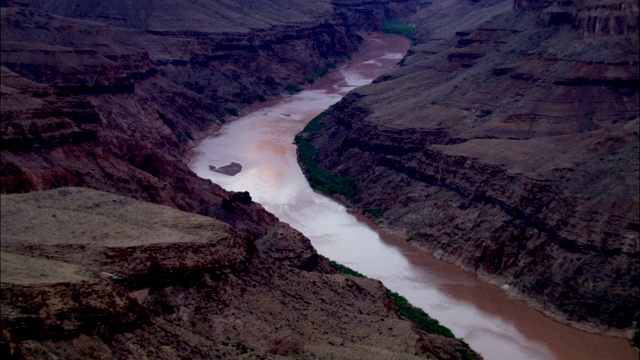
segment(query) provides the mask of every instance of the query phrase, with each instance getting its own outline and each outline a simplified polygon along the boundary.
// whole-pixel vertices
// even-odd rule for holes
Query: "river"
[[[307,236],[319,253],[370,277],[381,280],[388,288],[401,294],[415,305],[420,307],[465,340],[488,360],[541,359],[629,359],[638,360],[638,353],[631,348],[627,340],[587,333],[553,321],[520,301],[509,299],[500,288],[481,282],[474,276],[412,247],[405,241],[382,235],[363,221],[349,213],[344,206],[311,190],[297,162],[293,138],[314,117],[339,100],[352,89],[369,83],[375,78],[394,69],[409,47],[407,39],[394,35],[370,34],[357,55],[306,89],[292,96],[266,102],[254,111],[225,125],[219,133],[202,141],[195,150],[189,166],[198,176],[211,180],[229,191],[249,191],[254,201],[261,203],[266,209]],[[241,164],[242,170],[233,176],[211,171],[209,166],[221,167],[234,162]]]

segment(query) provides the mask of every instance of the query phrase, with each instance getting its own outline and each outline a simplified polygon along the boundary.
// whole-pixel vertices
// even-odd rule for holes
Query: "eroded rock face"
[[[56,358],[266,358],[278,356],[363,359],[459,358],[460,342],[423,333],[401,318],[380,282],[336,275],[332,266],[314,250],[307,239],[253,202],[249,193],[231,193],[195,176],[183,161],[194,141],[213,131],[254,103],[268,99],[310,81],[356,50],[361,38],[354,31],[380,27],[375,15],[389,7],[389,2],[347,3],[341,9],[325,1],[178,2],[172,1],[2,1],[1,172],[0,193],[28,193],[2,196],[2,354],[27,359]],[[411,8],[413,1],[404,1],[388,14]],[[127,196],[118,196],[87,189],[91,188]]]
[[[548,26],[553,25],[568,24],[583,34],[592,36],[609,35],[638,34],[638,14],[640,6],[637,2],[630,1],[610,0],[591,1],[583,0],[552,0],[535,1],[515,0],[513,4],[514,11],[533,11],[539,14],[540,23]]]
[[[221,358],[268,358],[278,356],[363,359],[414,359],[423,358],[458,359],[458,341],[424,333],[400,318],[382,283],[374,280],[338,275],[315,251],[308,240],[284,224],[275,225],[267,235],[255,242],[227,224],[214,219],[99,191],[79,188],[62,188],[54,190],[2,196],[2,342],[2,355],[28,359],[89,357],[105,359],[142,358],[174,359],[180,357],[200,359]]]
[[[90,3],[34,1],[22,2],[7,1],[2,4],[2,179],[0,191],[4,193],[25,192],[67,186],[80,186],[115,192],[140,199],[220,218],[255,238],[261,236],[277,220],[258,205],[234,201],[233,196],[207,181],[197,178],[184,163],[185,154],[196,139],[219,128],[221,123],[237,115],[242,108],[281,94],[288,85],[301,85],[320,70],[338,62],[356,50],[360,39],[331,5],[321,2],[272,3],[267,1],[230,7],[217,4],[190,4],[185,6],[166,1]]]
[[[307,137],[320,152],[316,159],[321,168],[355,179],[356,195],[350,200],[355,207],[380,209],[385,228],[408,239],[421,248],[529,299],[531,303],[558,319],[593,330],[607,331],[637,326],[639,269],[638,256],[639,167],[638,160],[638,33],[629,22],[623,31],[592,31],[572,23],[541,23],[542,12],[552,3],[516,2],[517,13],[496,2],[483,4],[445,2],[412,16],[423,42],[413,47],[399,70],[347,95],[322,121],[323,129]],[[485,23],[474,29],[457,29],[450,24],[420,22],[437,14],[478,6],[478,15]],[[596,2],[584,1],[571,6],[571,18],[579,22],[587,8],[598,8]],[[622,2],[618,8],[635,9],[635,2]],[[437,34],[442,40],[425,40],[428,34]],[[487,8],[496,11],[489,22]],[[606,5],[599,14],[610,14]],[[637,20],[637,8],[629,15]]]

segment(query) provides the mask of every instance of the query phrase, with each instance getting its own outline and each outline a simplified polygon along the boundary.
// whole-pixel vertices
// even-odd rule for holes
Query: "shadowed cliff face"
[[[232,119],[250,105],[272,98],[311,81],[355,51],[361,39],[354,30],[379,27],[377,13],[396,15],[414,5],[410,0],[392,6],[384,2],[365,3],[345,2],[339,8],[325,2],[292,1],[283,3],[266,1],[248,2],[191,2],[184,4],[167,1],[126,2],[36,1],[4,1],[2,8],[2,179],[0,191],[9,193],[40,190],[64,186],[81,186],[110,191],[223,219],[255,236],[262,234],[276,220],[254,204],[236,201],[220,188],[194,176],[184,164],[184,156],[195,140],[218,129],[223,122]]]
[[[348,95],[322,122],[324,128],[308,137],[319,152],[316,159],[322,168],[355,179],[356,195],[349,201],[357,207],[379,209],[386,229],[411,240],[421,248],[522,296],[555,318],[593,330],[605,331],[638,326],[638,178],[638,3],[627,1],[591,2],[521,2],[511,3],[450,1],[435,4],[406,19],[418,28],[419,45],[414,46],[398,71]],[[475,28],[460,28],[460,22],[428,21],[449,14],[449,18],[464,8]],[[560,6],[568,15],[553,15]]]
[[[63,188],[27,194],[2,195],[2,334],[0,342],[4,356],[26,359],[64,358],[92,358],[111,359],[134,358],[175,359],[183,357],[197,359],[224,358],[272,358],[280,356],[323,358],[380,359],[458,358],[459,341],[419,332],[409,321],[401,319],[384,286],[379,281],[336,274],[327,261],[318,255],[303,235],[281,223],[255,242],[226,224],[210,218],[94,190],[77,188]]]
[[[305,237],[253,202],[249,193],[231,193],[195,176],[184,163],[192,144],[250,106],[306,84],[357,50],[361,39],[354,31],[379,28],[378,13],[402,15],[414,2],[344,2],[339,8],[325,1],[226,1],[222,2],[126,1],[9,1],[2,1],[1,126],[1,193],[23,193],[2,196],[2,354],[19,358],[267,358],[280,356],[353,359],[422,358],[457,359],[465,346],[456,340],[423,333],[401,317],[382,284],[377,281],[341,276],[318,254]],[[123,197],[81,188],[91,188],[127,196]],[[169,206],[151,205],[131,198]]]
[[[24,192],[72,185],[106,190],[219,218],[256,237],[278,220],[250,201],[240,201],[220,188],[193,175],[184,164],[183,157],[194,141],[206,132],[214,131],[249,105],[282,94],[288,86],[298,86],[356,50],[360,39],[344,21],[345,16],[324,2],[273,3],[267,1],[233,5],[190,3],[184,6],[169,2],[20,2],[6,1],[2,8],[2,192]]]

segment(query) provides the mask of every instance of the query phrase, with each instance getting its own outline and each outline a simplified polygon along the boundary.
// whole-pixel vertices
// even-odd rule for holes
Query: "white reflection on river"
[[[370,83],[376,77],[392,69],[408,47],[406,40],[390,35],[370,35],[359,55],[306,90],[287,98],[265,103],[259,109],[224,126],[221,133],[201,141],[189,166],[198,176],[209,179],[226,189],[236,191],[249,191],[253,199],[278,217],[306,235],[320,254],[344,264],[368,276],[383,281],[386,286],[402,295],[450,328],[458,337],[462,337],[487,359],[631,359],[638,357],[625,340],[585,333],[554,322],[519,301],[508,299],[499,288],[480,282],[473,276],[413,248],[402,240],[381,236],[366,224],[347,212],[345,207],[312,191],[297,164],[293,139],[314,116],[338,101],[352,88]],[[223,166],[233,161],[242,164],[243,170],[234,177],[210,171],[208,165]]]

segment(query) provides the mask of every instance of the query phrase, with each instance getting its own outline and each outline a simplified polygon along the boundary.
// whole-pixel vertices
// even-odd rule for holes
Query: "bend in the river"
[[[370,277],[381,280],[388,288],[401,294],[454,331],[487,359],[637,359],[638,355],[625,340],[587,333],[553,321],[520,301],[509,299],[500,288],[481,282],[474,276],[412,247],[403,240],[382,236],[366,223],[349,214],[344,206],[311,190],[297,162],[294,138],[312,118],[342,98],[349,90],[368,83],[384,73],[392,70],[408,48],[408,40],[394,35],[372,34],[367,36],[360,53],[305,90],[293,96],[266,103],[256,110],[223,127],[220,133],[201,141],[189,166],[197,174],[233,191],[249,191],[253,199],[282,220],[306,235],[320,254],[344,264]]]

